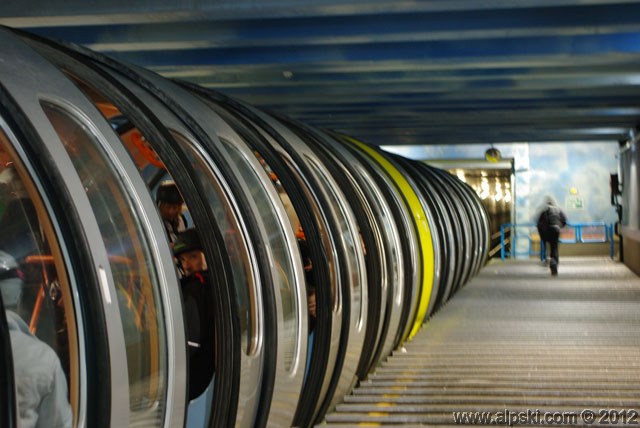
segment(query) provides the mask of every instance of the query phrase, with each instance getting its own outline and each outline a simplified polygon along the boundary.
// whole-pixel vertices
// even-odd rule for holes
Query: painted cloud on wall
[[[618,143],[593,143],[539,143],[535,144],[521,143],[495,145],[501,152],[503,158],[513,158],[516,184],[515,189],[516,223],[527,223],[532,221],[546,194],[551,195],[565,208],[570,221],[577,222],[602,221],[612,223],[617,220],[614,208],[610,205],[609,194],[609,174],[617,171]],[[481,159],[487,147],[479,145],[446,145],[442,146],[386,146],[386,150],[411,158],[420,160],[431,159]]]

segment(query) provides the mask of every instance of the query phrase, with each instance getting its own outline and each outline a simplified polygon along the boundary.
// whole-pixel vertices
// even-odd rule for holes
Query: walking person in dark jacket
[[[541,239],[541,244],[546,245],[548,242],[550,249],[550,253],[549,264],[552,275],[557,275],[558,269],[559,257],[558,246],[560,231],[567,223],[567,219],[566,215],[551,196],[546,196],[544,207],[537,221],[537,226]]]

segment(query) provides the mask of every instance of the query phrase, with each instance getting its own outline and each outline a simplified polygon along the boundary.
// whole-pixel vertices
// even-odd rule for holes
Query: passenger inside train
[[[200,239],[195,228],[190,228],[178,234],[173,248],[174,254],[179,260],[184,270],[184,275],[181,279],[181,288],[186,318],[186,329],[189,351],[189,399],[191,400],[199,396],[205,391],[211,380],[215,369],[213,362],[215,361],[215,330],[210,327],[214,325],[214,309],[211,294],[206,290],[210,285],[207,265]]]
[[[186,217],[183,213],[183,207],[184,201],[174,182],[170,181],[163,181],[158,187],[156,191],[156,204],[169,238],[172,245],[174,244],[177,238],[177,234],[187,229],[187,221]]]
[[[24,319],[17,312],[21,298],[24,283],[20,277],[22,273],[13,257],[0,250],[0,289],[11,340],[14,372],[18,402],[19,426],[33,426],[72,427],[72,412],[69,402],[67,382],[59,358],[50,346],[33,335]]]
[[[58,276],[56,272],[56,263],[47,245],[48,225],[40,221],[41,204],[31,198],[33,188],[20,164],[15,163],[5,134],[0,131],[0,234],[3,238],[0,253],[0,303],[3,307],[9,331],[17,396],[18,426],[67,428],[73,425],[73,411],[70,402],[69,380],[71,376],[68,330],[66,323],[73,320],[72,314],[65,315],[65,300],[62,294],[66,289],[64,275]]]

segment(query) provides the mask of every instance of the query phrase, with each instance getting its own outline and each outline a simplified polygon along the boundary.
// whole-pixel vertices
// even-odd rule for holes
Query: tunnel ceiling
[[[169,77],[191,81],[318,126],[335,129],[380,145],[571,141],[583,142],[624,140],[634,131],[640,116],[640,4],[631,1],[565,0],[314,1],[274,0],[199,1],[137,0],[94,1],[88,0],[3,0],[0,4],[0,24],[75,43],[151,69]]]

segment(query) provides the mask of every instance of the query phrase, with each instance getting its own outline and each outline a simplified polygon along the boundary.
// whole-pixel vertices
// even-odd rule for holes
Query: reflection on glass
[[[385,237],[385,244],[382,248],[390,253],[386,263],[382,265],[383,270],[388,269],[388,277],[385,273],[383,277],[387,283],[394,286],[396,305],[400,305],[402,300],[402,287],[398,284],[402,284],[403,270],[401,266],[402,260],[401,255],[401,249],[398,247],[397,228],[394,223],[386,203],[383,203],[384,197],[373,183],[374,181],[367,171],[356,165],[360,174],[368,178],[361,181],[362,185],[367,188],[370,195],[377,195],[371,200],[371,204],[375,204],[379,207],[377,211],[378,220],[382,226],[380,229]]]
[[[6,133],[0,128],[0,290],[10,332],[16,388],[19,426],[46,426],[71,427],[77,411],[78,393],[78,362],[74,313],[69,285],[56,238],[40,197],[26,170],[13,151]],[[70,397],[74,406],[73,413],[70,403]]]
[[[115,282],[124,331],[129,376],[131,421],[133,423],[142,418],[158,426],[162,421],[165,404],[167,357],[166,343],[157,278],[151,255],[136,213],[116,172],[101,149],[98,140],[84,124],[62,108],[49,102],[42,102],[42,107],[65,146],[82,181],[98,222],[99,228],[110,259],[110,266]]]
[[[203,188],[206,192],[205,196],[213,211],[218,225],[223,234],[226,252],[231,262],[232,273],[239,304],[241,333],[245,343],[245,353],[251,355],[255,353],[257,346],[257,317],[258,313],[256,291],[258,286],[254,272],[249,246],[245,240],[246,232],[240,223],[238,210],[227,196],[229,192],[214,174],[210,167],[212,163],[205,160],[204,155],[199,152],[195,144],[179,133],[171,130],[172,135],[188,157],[201,182]]]
[[[220,137],[226,148],[243,180],[247,185],[257,206],[262,208],[259,213],[261,215],[266,228],[269,232],[269,247],[273,253],[277,281],[276,285],[280,291],[280,298],[282,303],[284,322],[278,333],[284,343],[283,353],[285,362],[285,369],[290,370],[293,365],[297,349],[298,326],[296,316],[297,310],[297,294],[295,274],[287,246],[285,233],[278,219],[278,215],[266,190],[265,185],[260,179],[249,163],[235,145],[225,139]]]
[[[340,229],[340,235],[345,251],[346,260],[345,267],[348,273],[347,276],[350,281],[351,292],[355,300],[359,305],[359,325],[362,321],[364,316],[365,305],[362,304],[360,287],[362,286],[361,281],[362,280],[360,267],[356,257],[357,253],[356,246],[350,230],[344,205],[340,202],[341,198],[336,192],[336,188],[325,178],[329,175],[323,171],[314,159],[307,157],[307,161],[318,182],[322,183],[327,192],[329,199],[336,208],[335,212],[338,226]],[[332,294],[334,301],[334,310],[338,310],[341,304],[340,298],[341,294],[337,293],[336,289],[332,287]],[[361,245],[359,241],[357,245]]]
[[[316,284],[314,280],[314,270],[309,243],[306,236],[298,215],[288,194],[277,175],[261,154],[254,149],[253,153],[266,173],[270,176],[270,180],[286,210],[290,223],[295,233],[303,264],[303,268],[305,273],[305,284],[307,295],[308,321],[308,332],[310,336],[315,332],[317,314],[316,309]],[[336,267],[333,261],[334,257],[326,260],[326,264],[329,274],[329,283],[334,284],[337,277],[336,272]],[[318,221],[317,225],[322,238],[328,240],[326,230],[322,227],[322,223]],[[333,248],[329,241],[325,241],[327,248]],[[310,351],[307,355],[311,355]]]

